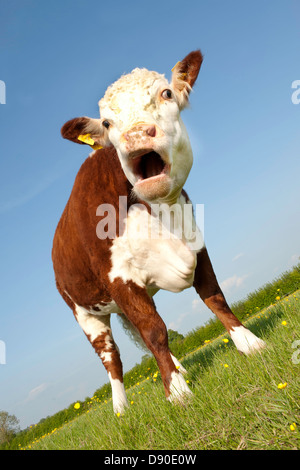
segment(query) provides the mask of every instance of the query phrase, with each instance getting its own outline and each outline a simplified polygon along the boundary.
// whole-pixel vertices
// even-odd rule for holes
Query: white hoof
[[[230,332],[231,338],[240,352],[246,355],[249,355],[266,347],[266,343],[255,335],[249,330],[243,326],[234,327]]]
[[[127,407],[128,407],[128,403],[126,398],[126,402],[124,399],[121,403],[120,401],[116,403],[114,401],[113,404],[113,410],[115,414],[120,415],[124,414]]]
[[[185,404],[186,400],[189,395],[193,395],[187,384],[185,380],[181,374],[176,372],[172,372],[171,376],[170,393],[169,397],[167,398],[170,402],[175,403]]]
[[[124,413],[125,409],[128,405],[124,384],[120,380],[116,379],[112,379],[111,375],[109,372],[110,383],[111,381],[112,392],[113,410],[115,414],[121,413],[120,414]]]

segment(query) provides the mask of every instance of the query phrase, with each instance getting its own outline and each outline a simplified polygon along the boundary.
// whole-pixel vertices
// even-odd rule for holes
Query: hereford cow
[[[137,333],[156,359],[161,375],[167,399],[181,401],[191,392],[182,375],[185,371],[170,351],[166,327],[156,309],[152,297],[160,289],[178,292],[193,285],[201,298],[222,322],[239,351],[248,354],[264,347],[264,342],[244,327],[231,311],[219,286],[200,232],[196,226],[192,211],[184,210],[192,207],[183,187],[192,166],[193,157],[188,135],[180,116],[181,109],[187,106],[190,92],[197,78],[202,61],[201,51],[193,51],[174,66],[170,84],[162,74],[137,68],[111,85],[99,103],[101,119],[83,117],[70,120],[62,128],[62,136],[76,143],[91,146],[93,150],[78,172],[71,194],[55,233],[52,255],[57,288],[105,366],[112,386],[113,408],[116,413],[122,412],[127,404],[123,381],[122,365],[118,349],[114,341],[110,325],[111,312],[122,316],[126,327]]]

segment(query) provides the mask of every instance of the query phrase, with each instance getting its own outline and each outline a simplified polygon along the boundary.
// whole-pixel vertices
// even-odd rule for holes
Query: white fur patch
[[[109,274],[109,278],[112,283],[117,277],[121,277],[124,282],[131,280],[141,287],[150,286],[175,292],[179,292],[193,285],[194,275],[196,264],[196,254],[204,245],[201,233],[197,227],[191,211],[189,217],[183,209],[185,199],[181,197],[174,206],[163,205],[163,211],[159,210],[161,206],[156,205],[154,213],[149,214],[145,206],[136,204],[130,208],[126,221],[126,227],[122,236],[114,239],[111,251],[112,268]],[[165,223],[166,218],[171,222],[171,226]],[[198,243],[193,245],[197,237]]]
[[[109,301],[111,302],[100,304],[102,303],[92,305],[88,308],[85,308],[76,304],[66,290],[65,293],[71,300],[75,305],[75,309],[77,314],[90,314],[98,316],[104,316],[108,315],[112,313],[122,313],[121,309],[118,306],[115,301]]]
[[[184,398],[192,394],[192,393],[187,384],[185,380],[180,373],[172,372],[171,376],[170,393],[168,400],[172,402],[177,402],[184,403]]]
[[[95,315],[106,315],[112,313],[122,313],[121,309],[118,306],[115,301],[112,301],[104,305],[100,304],[96,304],[90,307],[88,311],[92,314]],[[94,311],[94,307],[96,307],[96,308]]]
[[[263,349],[266,345],[266,343],[255,335],[249,330],[243,326],[234,327],[230,332],[231,339],[232,339],[236,346],[239,351],[247,355],[259,350]]]
[[[104,96],[99,102],[101,118],[112,123],[107,132],[108,139],[117,151],[124,173],[134,187],[138,179],[128,162],[129,149],[124,135],[138,124],[142,123],[156,126],[157,134],[150,142],[150,147],[162,156],[170,165],[170,184],[169,193],[164,196],[173,201],[179,194],[186,180],[192,166],[193,156],[188,134],[180,116],[180,103],[178,102],[176,90],[172,90],[172,85],[166,79],[163,75],[144,69],[136,68],[129,74],[123,76],[108,88]],[[161,95],[166,88],[172,91],[172,99],[164,100]],[[138,188],[133,188],[142,199],[149,197],[149,193],[143,195],[138,193]],[[144,144],[149,151],[149,138]],[[139,150],[142,143],[140,139],[138,144]],[[153,200],[154,193],[149,200]],[[130,151],[136,149],[130,147]]]
[[[103,362],[111,362],[112,357],[112,353],[111,352],[103,351],[100,353],[100,357]]]
[[[146,117],[155,110],[156,106],[154,90],[160,87],[168,87],[168,82],[163,75],[157,73],[146,69],[135,68],[131,73],[124,75],[118,80],[110,86],[108,88],[103,98],[99,101],[100,113],[103,118],[108,119],[113,119],[114,123],[123,131],[126,127],[128,128],[138,121],[142,121],[146,113]]]
[[[91,314],[89,310],[75,304],[76,317],[79,324],[85,333],[90,336],[90,341],[92,342],[100,335],[106,332],[109,336],[111,334],[110,323],[110,315],[102,316],[98,316]]]
[[[128,403],[125,391],[125,389],[124,385],[120,380],[116,379],[112,379],[110,371],[108,374],[110,381],[112,389],[112,391],[113,409],[115,413],[123,413],[125,408],[128,406]]]

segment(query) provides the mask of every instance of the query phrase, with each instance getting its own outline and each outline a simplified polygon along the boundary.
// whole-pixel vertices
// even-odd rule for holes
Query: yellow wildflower
[[[287,384],[286,382],[284,383],[279,383],[277,387],[279,388],[277,389],[282,389],[286,388]]]
[[[120,417],[121,413],[119,412],[115,415],[118,417]]]
[[[285,325],[286,327],[287,323],[286,321],[282,321],[281,323],[284,327]]]
[[[227,368],[229,367],[228,364],[224,364],[224,367]]]
[[[276,296],[276,300],[280,300],[280,296]]]
[[[295,431],[297,426],[296,423],[293,422],[290,426],[290,430],[293,431]]]
[[[74,404],[74,409],[78,410],[80,407],[80,403],[78,402]]]
[[[224,338],[223,341],[224,343],[228,343],[230,341],[226,338]]]

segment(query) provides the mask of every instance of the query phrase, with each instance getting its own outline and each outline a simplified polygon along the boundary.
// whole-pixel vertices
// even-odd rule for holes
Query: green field
[[[182,363],[188,371],[187,379],[194,394],[184,406],[170,404],[165,400],[162,384],[159,375],[150,371],[148,377],[135,375],[135,384],[127,389],[129,408],[124,415],[118,417],[114,415],[110,398],[100,403],[91,399],[89,408],[69,422],[45,435],[37,437],[25,447],[19,444],[19,448],[34,449],[104,449],[108,450],[127,449],[166,449],[170,450],[223,449],[299,449],[300,412],[299,408],[300,386],[299,379],[300,361],[300,290],[281,299],[273,305],[260,311],[246,322],[248,327],[267,342],[268,346],[265,350],[250,357],[240,355],[227,335],[220,336],[182,358]]]

